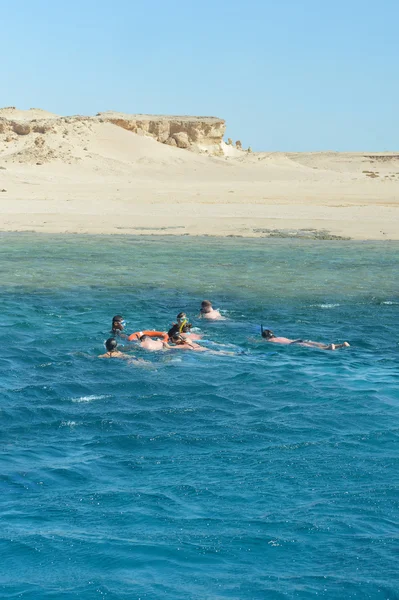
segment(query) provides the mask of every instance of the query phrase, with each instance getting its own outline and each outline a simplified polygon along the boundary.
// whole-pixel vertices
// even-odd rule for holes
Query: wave
[[[111,397],[110,395],[91,395],[87,396],[84,396],[76,398],[71,398],[72,402],[77,403],[86,402],[90,402]]]

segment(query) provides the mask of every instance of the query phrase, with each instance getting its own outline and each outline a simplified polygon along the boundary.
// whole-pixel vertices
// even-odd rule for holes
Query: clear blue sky
[[[227,119],[227,135],[259,150],[399,150],[399,0],[189,0],[106,1],[100,0],[0,0],[1,35],[0,106],[39,107],[61,114],[91,114],[110,109],[133,113],[212,115]]]

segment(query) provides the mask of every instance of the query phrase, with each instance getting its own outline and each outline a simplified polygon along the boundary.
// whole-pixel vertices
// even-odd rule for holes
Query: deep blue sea
[[[54,235],[0,234],[1,395],[0,404],[0,597],[25,599],[218,600],[348,599],[392,600],[399,599],[399,434],[399,244],[296,240]],[[115,313],[125,316],[128,330],[167,329],[183,309],[202,331],[208,348],[231,351],[233,355],[134,351],[145,363],[98,359]],[[329,342],[349,341],[352,347],[334,352],[268,344],[260,338],[260,323],[283,336]],[[202,299],[212,300],[228,319],[211,324],[196,319]]]

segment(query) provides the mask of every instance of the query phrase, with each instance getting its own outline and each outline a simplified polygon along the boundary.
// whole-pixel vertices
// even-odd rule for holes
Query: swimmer
[[[155,340],[151,338],[151,337],[147,335],[144,335],[139,338],[140,346],[142,348],[146,350],[153,351],[157,351],[171,348],[168,343],[165,342],[160,340]]]
[[[268,329],[264,329],[262,324],[261,327],[261,335],[267,342],[288,345],[294,344],[306,347],[312,347],[321,349],[326,350],[334,350],[345,347],[349,347],[351,345],[347,342],[339,344],[325,344],[308,340],[304,340],[300,339],[294,340],[284,337],[276,337],[272,331]]]
[[[176,334],[172,337],[171,342],[175,345],[170,348],[182,350],[203,351],[207,352],[210,354],[220,355],[227,356],[234,356],[237,354],[233,352],[219,351],[212,350],[194,342],[189,339],[183,337],[182,334]]]
[[[127,339],[129,337],[124,333],[124,329],[126,325],[125,321],[121,315],[115,315],[112,320],[112,327],[111,332],[114,337],[118,337],[123,339]]]
[[[179,333],[176,333],[171,336],[170,341],[174,344],[169,348],[184,350],[203,351],[207,351],[208,349],[194,342],[187,338],[183,337],[183,335]]]
[[[192,326],[192,325],[188,320],[186,313],[182,312],[181,312],[177,315],[176,320],[177,318],[177,323],[174,323],[172,329],[176,330],[176,333],[181,333],[183,332],[188,333]]]
[[[188,322],[188,317],[187,319],[186,313],[182,312],[177,315],[177,323],[174,323],[170,329],[169,328],[168,335],[169,339],[173,337],[173,335],[179,333],[185,338],[189,338],[193,340],[197,340],[202,338],[202,335],[191,332],[192,324]]]
[[[112,338],[107,339],[105,343],[105,346],[107,351],[105,354],[99,355],[99,358],[112,358],[127,359],[131,359],[132,357],[124,353],[117,349],[117,342],[115,338],[111,337]]]
[[[205,300],[201,302],[201,307],[200,311],[199,318],[204,318],[210,320],[225,320],[225,317],[221,315],[220,311],[214,309],[211,302],[207,300]]]

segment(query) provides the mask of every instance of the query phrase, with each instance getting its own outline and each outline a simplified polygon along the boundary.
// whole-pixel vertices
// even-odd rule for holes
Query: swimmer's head
[[[114,330],[118,330],[122,331],[123,330],[126,323],[121,315],[115,315],[112,320],[112,329]]]
[[[114,339],[116,338],[110,338],[106,340],[105,345],[107,351],[110,352],[116,349],[117,347],[117,341]]]
[[[202,312],[206,313],[211,311],[212,309],[213,311],[212,304],[209,300],[205,300],[201,302],[201,312]]]
[[[180,326],[179,324],[175,324],[169,329],[168,334],[168,336],[170,339],[176,334],[180,333]]]
[[[145,334],[143,335],[139,338],[140,342],[142,342],[150,339],[150,336],[149,336]]]
[[[182,312],[180,312],[177,316],[177,320],[179,321],[183,321],[187,319],[186,313]]]
[[[262,332],[261,334],[263,338],[268,339],[274,338],[275,337],[274,332],[268,329],[263,329],[263,326],[262,328]]]

